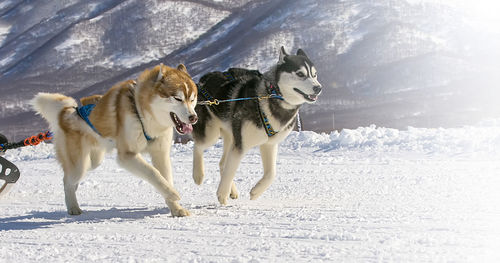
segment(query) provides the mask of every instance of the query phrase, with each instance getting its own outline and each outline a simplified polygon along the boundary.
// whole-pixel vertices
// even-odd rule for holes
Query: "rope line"
[[[0,150],[1,152],[5,152],[6,150],[18,148],[26,146],[34,146],[40,144],[42,141],[51,140],[53,136],[52,132],[48,131],[46,132],[42,132],[37,135],[32,136],[25,139],[21,141],[14,143],[8,143],[0,144]]]
[[[254,100],[273,99],[278,99],[283,100],[283,97],[275,94],[270,94],[270,95],[255,97],[238,98],[221,100],[215,99],[203,101],[198,102],[199,105],[207,105],[211,106],[214,105],[218,105],[221,103],[237,101]]]

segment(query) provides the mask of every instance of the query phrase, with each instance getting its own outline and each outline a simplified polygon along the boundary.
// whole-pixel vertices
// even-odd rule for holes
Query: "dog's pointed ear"
[[[181,63],[181,65],[180,63],[177,67],[178,70],[183,72],[189,75],[189,74],[185,65]]]
[[[157,80],[157,82],[161,80],[162,80],[163,76],[163,65],[162,62],[159,66],[159,70],[157,78],[156,82]]]
[[[288,57],[288,54],[286,52],[284,47],[282,45],[280,49],[279,60],[279,64],[285,63],[284,62],[284,60],[287,55]]]
[[[308,57],[305,52],[301,49],[299,48],[297,51],[297,55],[299,56]]]

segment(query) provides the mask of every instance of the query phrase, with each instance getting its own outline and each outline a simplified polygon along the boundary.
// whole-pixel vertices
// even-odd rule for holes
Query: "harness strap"
[[[135,101],[135,94],[133,90],[136,86],[137,84],[135,80],[128,86],[132,89],[130,89],[131,97],[131,101],[134,106],[134,109],[137,117],[140,123],[142,128],[143,134],[147,141],[151,141],[155,139],[151,137],[146,133],[146,132],[142,118],[139,113],[136,102]],[[161,68],[160,69],[161,71]]]
[[[232,81],[236,80],[232,74],[228,71],[226,71],[222,73],[226,78],[227,80]]]
[[[145,137],[147,141],[151,141],[154,139],[148,135],[145,130],[145,129],[141,116],[140,117],[137,107],[136,109],[136,114],[139,121],[141,125],[143,131],[144,137]]]
[[[257,101],[256,103],[261,119],[263,125],[266,131],[267,136],[270,137],[271,137],[277,134],[279,132],[277,132],[273,129],[271,124],[270,124],[269,120],[264,112],[264,111],[261,110],[259,102]]]
[[[218,100],[213,98],[207,90],[201,86],[202,85],[197,84],[198,91],[199,91],[206,100],[207,101],[201,101],[196,104],[203,105],[217,105],[221,102]]]
[[[94,104],[87,104],[87,105],[80,107],[75,107],[77,113],[92,129],[93,130],[99,135],[101,135],[99,132],[91,122],[89,119],[89,116],[92,111],[96,105]]]

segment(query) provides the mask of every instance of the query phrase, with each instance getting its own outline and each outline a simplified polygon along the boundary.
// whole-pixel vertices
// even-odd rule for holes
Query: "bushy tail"
[[[65,96],[61,94],[55,93],[39,93],[32,99],[31,104],[38,114],[39,114],[48,121],[51,127],[54,128],[58,126],[58,121],[59,115],[62,110],[67,107],[77,107],[77,102],[73,98]]]

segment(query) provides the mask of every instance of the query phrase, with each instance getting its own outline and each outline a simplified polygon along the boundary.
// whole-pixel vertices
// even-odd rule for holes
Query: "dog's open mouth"
[[[171,112],[170,114],[171,118],[175,125],[175,128],[178,133],[182,135],[190,133],[193,131],[193,128],[191,124],[187,124],[181,121],[175,113]]]
[[[303,92],[300,90],[296,88],[294,88],[294,92],[295,91],[303,96],[307,101],[314,102],[317,100],[318,96],[319,95],[314,94],[312,95],[308,95]]]

